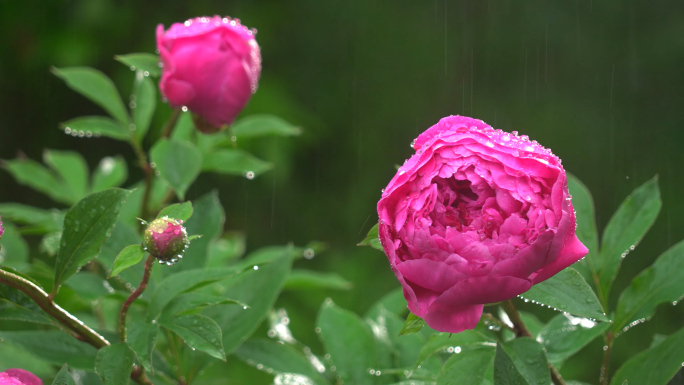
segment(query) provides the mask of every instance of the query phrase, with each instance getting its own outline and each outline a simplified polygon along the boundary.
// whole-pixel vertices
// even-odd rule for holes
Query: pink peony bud
[[[154,220],[150,223],[144,233],[143,238],[143,248],[159,260],[160,263],[165,263],[168,265],[172,265],[184,256],[185,251],[189,244],[188,236],[186,230],[182,225],[182,221],[166,217]]]
[[[4,372],[0,373],[0,385],[43,385],[42,381],[35,375],[25,370],[21,369],[9,369]]]
[[[0,236],[1,238],[4,232],[3,222],[2,221],[0,216]]]
[[[195,18],[182,23],[176,23],[166,32],[161,24],[157,28],[157,45],[163,66],[160,91],[173,107],[185,106],[195,114],[195,121],[199,129],[205,132],[215,132],[225,125],[231,124],[256,90],[261,68],[260,49],[254,37],[255,32],[240,24],[239,20],[216,16]]]
[[[582,258],[588,251],[575,235],[575,215],[568,190],[566,174],[559,159],[547,149],[523,136],[494,129],[482,121],[460,116],[452,116],[443,119],[420,135],[412,145],[416,152],[399,170],[384,191],[377,207],[380,220],[379,237],[392,269],[402,286],[411,312],[424,319],[429,326],[439,331],[454,333],[474,328],[482,315],[484,304],[504,301],[521,294]]]

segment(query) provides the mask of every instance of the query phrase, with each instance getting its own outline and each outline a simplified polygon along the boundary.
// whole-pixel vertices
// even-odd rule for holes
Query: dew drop
[[[249,181],[250,180],[254,179],[255,175],[256,174],[252,171],[249,171],[245,172],[245,179],[246,177]]]

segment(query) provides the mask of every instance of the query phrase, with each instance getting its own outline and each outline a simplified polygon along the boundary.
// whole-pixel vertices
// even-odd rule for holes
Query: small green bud
[[[172,218],[164,217],[155,220],[150,223],[144,233],[143,238],[143,249],[158,259],[160,263],[165,263],[168,265],[172,265],[184,256],[185,250],[190,246],[186,229],[182,225],[182,220],[177,220]]]

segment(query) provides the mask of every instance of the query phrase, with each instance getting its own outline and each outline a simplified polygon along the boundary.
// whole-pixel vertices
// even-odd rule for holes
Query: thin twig
[[[518,337],[528,337],[533,338],[531,333],[524,323],[517,310],[510,299],[501,303],[501,305],[511,321],[513,323],[517,338]],[[548,363],[550,374],[552,381],[555,385],[567,385],[556,368],[550,363]]]
[[[0,283],[13,287],[21,291],[34,301],[40,308],[55,319],[61,324],[76,334],[79,339],[89,344],[98,349],[110,345],[106,339],[65,310],[52,301],[48,294],[41,288],[30,281],[13,273],[0,269]]]
[[[151,255],[149,255],[145,263],[144,268],[144,274],[142,280],[140,284],[136,289],[126,300],[122,306],[119,316],[119,333],[121,342],[125,342],[126,338],[126,331],[125,324],[126,316],[128,309],[133,302],[141,295],[146,288],[150,277],[150,273],[155,257]]]

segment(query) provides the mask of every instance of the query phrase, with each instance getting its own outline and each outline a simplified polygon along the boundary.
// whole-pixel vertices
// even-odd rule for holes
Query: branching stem
[[[40,308],[69,330],[76,334],[79,339],[89,344],[98,349],[110,345],[106,339],[55,303],[44,290],[32,282],[20,276],[0,268],[0,283],[13,287],[21,291],[34,301]]]

